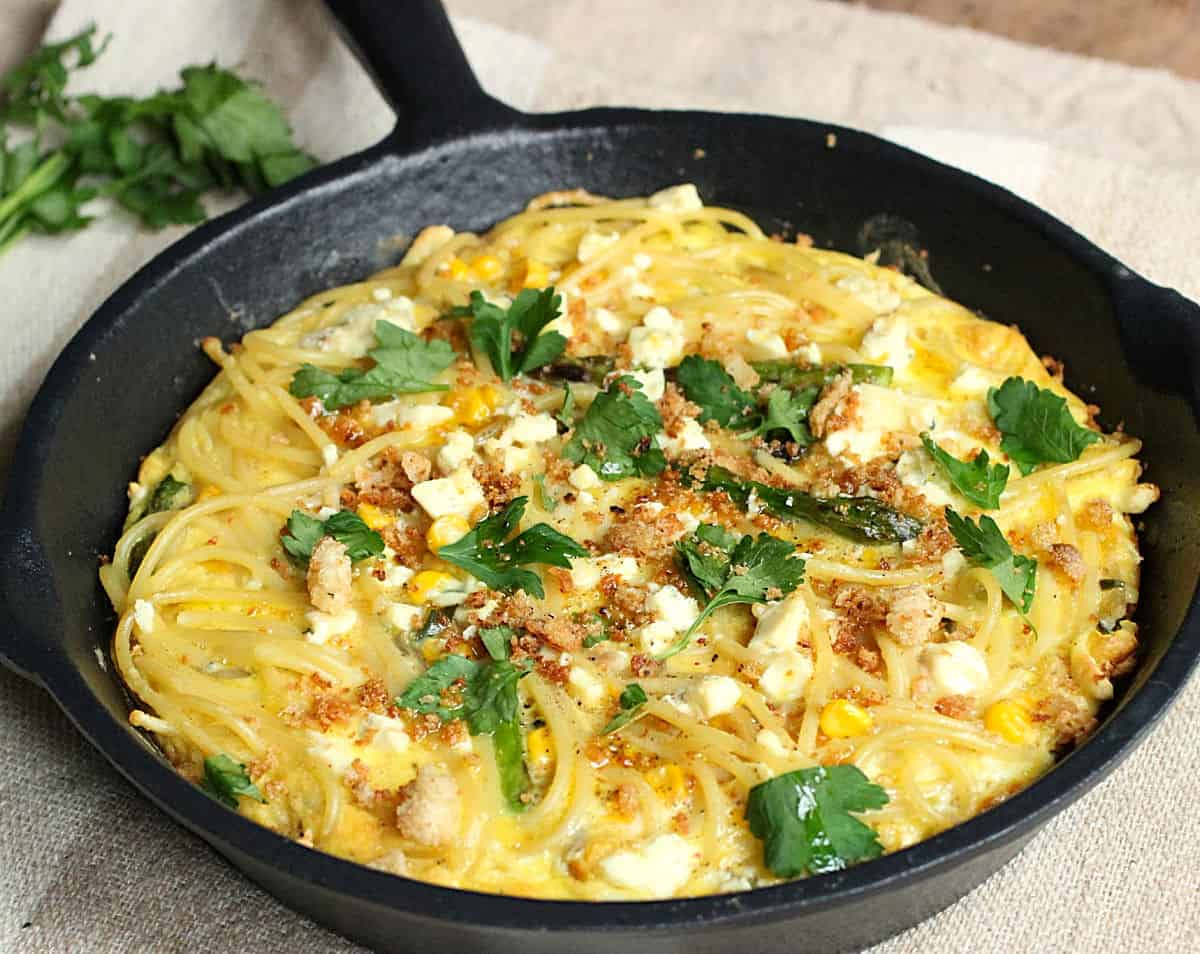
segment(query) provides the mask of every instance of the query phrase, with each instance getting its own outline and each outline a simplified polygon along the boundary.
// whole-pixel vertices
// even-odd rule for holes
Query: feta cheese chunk
[[[679,589],[672,585],[665,585],[653,592],[646,601],[647,608],[657,619],[669,624],[678,632],[685,630],[693,623],[699,614],[699,607],[695,599],[682,593]]]
[[[372,406],[370,413],[373,422],[377,427],[384,428],[391,425],[398,431],[410,431],[416,433],[423,433],[449,422],[454,416],[454,412],[451,408],[435,404],[421,404],[415,405],[399,399]]]
[[[933,682],[936,690],[940,695],[974,695],[986,688],[990,680],[990,674],[985,657],[973,645],[961,640],[928,645],[920,653],[920,663]]]
[[[660,190],[649,197],[648,203],[651,208],[677,214],[698,211],[704,207],[695,184],[685,183]]]
[[[593,489],[601,485],[600,479],[593,469],[588,464],[580,464],[572,470],[568,478],[570,485],[580,491]]]
[[[325,764],[337,774],[344,773],[360,755],[358,748],[351,740],[338,736],[328,736],[316,731],[309,731],[308,753]]]
[[[940,406],[937,401],[870,384],[858,384],[851,389],[857,396],[856,422],[828,433],[824,437],[827,452],[836,457],[850,456],[863,463],[888,453],[888,435],[894,433],[910,436],[913,440],[920,432],[935,430]]]
[[[802,694],[813,673],[813,665],[809,655],[793,650],[782,650],[770,655],[770,662],[759,679],[759,688],[768,699],[776,703],[786,703],[794,700]]]
[[[414,499],[433,519],[449,515],[457,515],[469,521],[476,510],[486,506],[486,499],[482,489],[469,468],[464,464],[447,477],[425,481],[414,485],[411,492]]]
[[[626,373],[638,381],[642,386],[642,392],[649,401],[656,402],[663,397],[665,389],[665,379],[663,370],[659,367],[646,371],[630,371]]]
[[[305,615],[310,629],[306,636],[308,642],[318,645],[324,645],[332,637],[343,635],[351,630],[357,622],[357,612],[353,609],[346,609],[336,613],[327,613],[313,610]]]
[[[711,444],[703,428],[695,418],[685,420],[676,436],[661,435],[659,439],[661,448],[674,458],[688,451],[709,449]]]
[[[902,300],[899,294],[886,283],[856,272],[836,280],[835,286],[849,293],[864,305],[878,314],[889,312],[900,306]]]
[[[590,707],[596,707],[605,701],[607,695],[604,682],[600,679],[585,669],[578,666],[572,666],[567,680],[567,684],[572,694],[584,705]]]
[[[368,714],[363,724],[364,733],[373,732],[370,745],[374,748],[393,753],[405,752],[410,746],[411,740],[405,729],[405,724],[400,720],[385,716],[373,712]]]
[[[675,318],[669,310],[661,306],[655,306],[643,317],[641,325],[633,328],[629,333],[628,340],[634,365],[646,368],[664,368],[676,365],[682,358],[686,340],[683,324]]]
[[[616,232],[603,232],[593,229],[588,229],[580,239],[576,254],[577,260],[581,263],[587,263],[619,241],[620,235]]]
[[[632,581],[639,575],[641,568],[634,558],[611,553],[593,558],[575,558],[571,560],[571,580],[575,589],[586,591],[595,588],[604,576],[614,575],[625,581]]]
[[[404,296],[397,296],[380,303],[369,303],[355,306],[348,309],[337,324],[307,334],[300,340],[300,346],[305,349],[329,352],[356,358],[363,356],[376,345],[375,327],[378,321],[386,321],[410,332],[415,330],[415,317],[413,300]]]
[[[898,374],[903,374],[915,356],[915,352],[908,343],[909,324],[902,318],[895,315],[877,319],[864,336],[859,348],[860,353],[871,363],[889,366]]]
[[[706,676],[689,691],[689,700],[707,720],[729,712],[735,708],[741,697],[741,687],[737,680],[727,676]]]
[[[591,314],[597,326],[606,334],[615,335],[625,330],[625,322],[613,312],[606,308],[600,307],[593,310]]]
[[[916,490],[931,504],[937,506],[950,506],[954,501],[936,463],[923,448],[907,450],[901,454],[896,464],[896,474],[902,483]]]
[[[522,411],[514,415],[511,421],[499,435],[484,442],[484,451],[489,457],[499,460],[507,473],[523,474],[536,466],[540,457],[538,446],[557,436],[557,423],[549,413],[527,414]]]
[[[749,360],[776,360],[788,358],[789,349],[779,333],[771,330],[751,328],[747,330],[745,336],[748,346],[745,352],[745,357]]]
[[[635,848],[622,849],[603,859],[599,864],[603,877],[613,885],[643,895],[660,897],[673,895],[690,879],[698,854],[683,837],[674,833],[662,834]]]
[[[655,620],[641,627],[638,635],[640,647],[644,652],[653,656],[657,656],[664,652],[676,639],[678,632],[671,624],[660,620]]]
[[[784,599],[753,608],[760,611],[754,634],[747,645],[751,651],[763,655],[779,651],[796,649],[799,635],[808,628],[809,622],[808,606],[801,593],[796,589]]]
[[[424,614],[422,608],[403,602],[392,602],[385,610],[383,615],[386,623],[403,632],[410,632],[416,630],[422,621]]]
[[[1003,376],[993,371],[967,362],[951,382],[948,389],[961,395],[976,398],[984,398],[990,388],[1000,386],[1003,382]]]
[[[470,461],[474,454],[475,438],[465,430],[457,429],[445,435],[443,446],[438,451],[436,460],[439,469],[444,475],[448,475]]]

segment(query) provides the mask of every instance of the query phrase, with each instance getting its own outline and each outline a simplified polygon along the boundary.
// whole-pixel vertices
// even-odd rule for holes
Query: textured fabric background
[[[1029,48],[968,31],[816,0],[760,0],[756,2],[606,0],[602,17],[591,0],[450,0],[461,38],[486,87],[518,108],[543,111],[605,103],[763,111],[810,117],[869,128],[1006,185],[1047,208],[1153,279],[1200,299],[1200,86],[1165,74]],[[42,692],[0,671],[0,952],[243,951],[295,954],[359,950],[277,904],[143,801],[86,745]],[[1200,681],[1195,679],[1162,725],[1110,780],[1050,824],[1019,858],[967,898],[921,926],[874,949],[873,954],[1109,950],[1144,952],[1200,950],[1200,745]],[[61,37],[92,18],[115,35],[111,50],[88,74],[87,86],[123,93],[170,82],[181,65],[213,58],[249,71],[287,105],[301,143],[326,160],[374,143],[390,126],[391,115],[337,40],[316,0],[64,0],[49,30]],[[106,295],[181,231],[144,234],[116,215],[71,238],[27,240],[0,260],[0,381],[0,473],[4,472],[21,414],[54,355]],[[52,0],[3,0],[0,63],[39,40],[20,28]]]

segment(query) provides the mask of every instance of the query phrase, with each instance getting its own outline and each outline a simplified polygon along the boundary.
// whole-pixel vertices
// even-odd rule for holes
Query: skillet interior
[[[1195,307],[1129,273],[1060,224],[1000,191],[871,137],[822,125],[757,117],[593,111],[443,142],[401,158],[386,145],[317,174],[270,203],[259,203],[198,231],[157,260],[109,301],[58,360],[30,415],[13,470],[0,546],[0,583],[12,621],[4,653],[43,681],[84,732],[148,795],[286,900],[344,932],[384,947],[472,940],[488,950],[558,950],[554,928],[579,927],[571,945],[585,951],[625,948],[628,927],[651,932],[638,938],[652,950],[723,950],[731,943],[727,929],[681,934],[681,926],[751,929],[752,945],[797,947],[793,917],[805,915],[805,940],[815,949],[832,950],[873,941],[930,914],[970,888],[1015,853],[1038,825],[1110,769],[1181,684],[1200,646],[1197,622],[1186,623],[1200,565],[1200,516],[1190,504],[1200,489],[1200,445],[1194,421],[1200,322]],[[126,724],[124,691],[94,651],[108,642],[113,621],[95,577],[96,555],[111,548],[121,522],[132,461],[157,443],[214,372],[195,346],[207,334],[233,341],[314,292],[391,263],[418,227],[443,220],[459,229],[484,229],[541,191],[573,185],[612,195],[644,194],[677,181],[694,181],[707,201],[748,211],[769,231],[806,231],[820,243],[857,253],[860,227],[883,212],[913,224],[944,294],[1026,331],[1035,349],[1067,360],[1067,385],[1102,404],[1107,428],[1121,421],[1146,442],[1143,457],[1165,498],[1145,516],[1141,662],[1104,730],[1048,777],[991,813],[907,851],[845,873],[740,895],[681,902],[599,905],[512,901],[405,882],[299,848],[219,808],[185,782]]]

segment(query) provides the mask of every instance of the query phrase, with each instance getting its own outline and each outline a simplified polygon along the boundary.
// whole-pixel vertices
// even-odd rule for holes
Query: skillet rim
[[[79,730],[145,797],[224,854],[244,854],[284,874],[419,918],[511,931],[608,930],[689,930],[798,916],[923,881],[1036,829],[1112,772],[1165,714],[1200,658],[1200,597],[1194,592],[1184,620],[1143,685],[1083,744],[1032,785],[996,807],[919,844],[843,871],[729,894],[665,900],[600,902],[539,900],[443,887],[384,873],[305,847],[219,806],[170,767],[142,736],[112,717],[52,638],[35,640],[35,646],[0,648],[43,684]],[[838,135],[838,148],[866,149],[882,161],[928,169],[948,184],[985,200],[1037,232],[1093,272],[1109,290],[1115,312],[1150,309],[1156,327],[1173,321],[1190,333],[1188,355],[1194,413],[1200,403],[1195,343],[1200,339],[1200,308],[1173,291],[1151,284],[1049,214],[1004,189],[875,136],[833,124],[752,114],[608,108],[524,117],[510,125],[461,136],[445,136],[403,155],[395,137],[316,171],[270,195],[202,225],[152,259],[113,293],[80,329],[52,365],[28,413],[16,448],[0,527],[0,585],[8,594],[20,593],[21,575],[37,568],[40,547],[22,516],[33,514],[46,449],[51,445],[60,398],[87,368],[89,352],[129,310],[213,244],[236,240],[259,219],[288,214],[322,189],[352,187],[355,176],[369,176],[380,163],[419,163],[435,159],[440,150],[470,148],[473,143],[559,135],[586,137],[644,125],[653,132],[693,123],[747,126],[784,124],[792,131]],[[16,635],[33,636],[38,627],[23,619]]]

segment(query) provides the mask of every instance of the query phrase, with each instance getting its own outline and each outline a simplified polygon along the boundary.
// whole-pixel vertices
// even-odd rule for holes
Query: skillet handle
[[[345,39],[399,117],[390,139],[409,149],[447,139],[456,135],[514,125],[522,114],[488,95],[480,86],[439,0],[324,0],[342,28]]]

